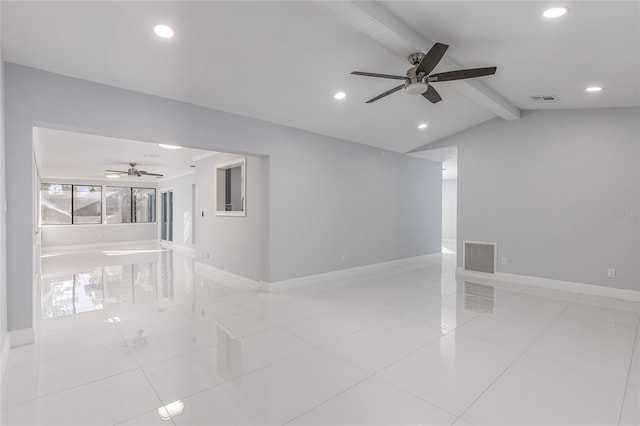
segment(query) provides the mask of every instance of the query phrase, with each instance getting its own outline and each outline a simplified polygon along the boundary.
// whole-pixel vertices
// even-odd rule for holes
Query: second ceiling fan
[[[140,170],[136,168],[137,163],[128,163],[130,167],[127,171],[117,170],[111,170],[107,169],[106,172],[112,174],[119,174],[138,177],[147,176],[153,176],[159,178],[163,177],[163,174],[155,173],[151,173],[144,170]]]
[[[430,74],[440,61],[444,55],[449,46],[441,43],[435,43],[433,47],[425,54],[419,52],[408,55],[408,62],[414,66],[407,70],[406,76],[400,76],[384,74],[354,71],[350,74],[389,79],[404,80],[404,83],[385,92],[367,101],[366,103],[371,103],[398,91],[404,88],[406,93],[414,95],[420,94],[432,103],[436,103],[442,100],[441,96],[431,84],[435,82],[458,80],[491,75],[495,74],[497,67],[491,67],[466,69]]]

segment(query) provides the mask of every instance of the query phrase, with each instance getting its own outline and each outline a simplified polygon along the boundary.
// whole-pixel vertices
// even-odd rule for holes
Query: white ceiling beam
[[[322,2],[339,17],[354,27],[370,37],[400,57],[404,53],[423,52],[434,43],[428,40],[415,30],[403,22],[376,2],[351,1]],[[514,120],[520,118],[520,109],[511,103],[498,93],[480,81],[476,80],[460,80],[452,82],[448,82],[454,89],[483,107],[506,120]],[[460,69],[464,67],[447,55],[440,62],[448,69]],[[406,51],[413,48],[411,52]],[[406,61],[405,57],[401,58]]]

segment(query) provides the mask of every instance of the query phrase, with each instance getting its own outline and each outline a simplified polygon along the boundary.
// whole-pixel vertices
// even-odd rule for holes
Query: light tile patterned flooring
[[[135,249],[72,253],[52,253],[43,258],[37,344],[13,349],[2,385],[1,421],[3,425],[392,425],[640,425],[640,343],[638,337],[640,307],[638,303],[528,287],[509,283],[455,281],[452,255],[445,255],[442,264],[394,270],[372,276],[339,280],[279,293],[268,293],[225,285],[194,272],[192,257],[151,245]]]

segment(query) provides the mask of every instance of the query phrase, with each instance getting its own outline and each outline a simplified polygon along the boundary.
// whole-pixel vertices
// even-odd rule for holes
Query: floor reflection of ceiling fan
[[[152,176],[159,177],[157,178],[163,177],[163,174],[154,173],[150,173],[146,171],[137,169],[134,167],[138,164],[136,163],[127,163],[131,166],[127,171],[111,170],[105,170],[106,172],[111,173],[125,174],[129,176],[134,176],[138,177],[145,176]]]
[[[466,69],[430,74],[431,72],[441,60],[449,46],[441,43],[437,43],[425,54],[420,52],[409,55],[408,60],[412,67],[408,69],[405,76],[401,76],[366,72],[355,71],[350,74],[372,77],[399,80],[404,80],[404,83],[389,90],[365,102],[370,103],[403,89],[409,94],[415,95],[420,94],[432,103],[436,103],[442,100],[439,94],[432,85],[432,83],[473,78],[495,74],[497,67],[488,67],[482,68]]]

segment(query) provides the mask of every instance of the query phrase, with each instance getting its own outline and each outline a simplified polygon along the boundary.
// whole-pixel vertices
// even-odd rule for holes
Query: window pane
[[[68,276],[52,277],[43,277],[41,284],[41,303],[43,319],[53,318],[60,316],[69,315],[75,313],[74,309],[73,292],[73,275]]]
[[[79,185],[73,185],[73,223],[101,223],[101,186]]]
[[[134,223],[140,223],[155,222],[156,218],[156,190],[152,188],[132,188],[134,201]]]
[[[72,185],[52,184],[41,184],[41,220],[43,225],[54,224],[71,224],[71,197]]]
[[[131,188],[119,187],[106,187],[106,223],[131,223]]]
[[[103,279],[104,287],[105,306],[115,306],[132,304],[134,300],[133,289],[133,265],[116,265],[114,266],[105,266],[103,270]]]
[[[103,309],[104,305],[104,289],[102,281],[102,269],[101,268],[88,272],[74,274],[75,297],[74,301],[75,313],[86,312]]]

